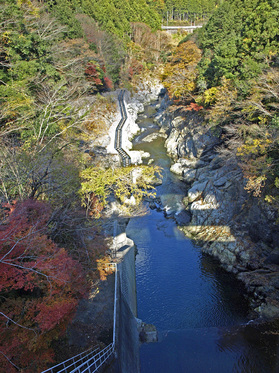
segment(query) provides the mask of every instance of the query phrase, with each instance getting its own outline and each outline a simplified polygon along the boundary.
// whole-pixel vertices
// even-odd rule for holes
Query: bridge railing
[[[92,373],[97,372],[100,367],[108,360],[113,353],[114,351],[114,346],[112,342],[111,344],[106,347],[102,350],[90,357],[84,362],[69,372],[74,373]]]
[[[116,328],[117,306],[117,300],[118,278],[117,263],[110,263],[109,266],[115,266],[115,278],[114,301],[113,330],[113,341],[107,346],[101,350],[99,347],[94,347],[72,357],[60,363],[45,370],[42,373],[93,373],[98,371],[100,367],[106,363],[111,356],[115,353],[116,341]]]
[[[87,360],[92,356],[93,356],[99,351],[99,347],[95,347],[87,350],[68,359],[48,369],[43,371],[42,373],[51,373],[68,372],[72,372],[72,370]]]
[[[162,25],[161,27],[163,31],[165,31],[169,33],[175,33],[179,31],[185,31],[189,33],[192,33],[194,30],[202,27],[202,25],[184,26],[166,26]]]

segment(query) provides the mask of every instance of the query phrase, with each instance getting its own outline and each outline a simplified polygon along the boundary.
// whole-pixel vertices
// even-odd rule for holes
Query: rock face
[[[236,274],[246,284],[247,290],[253,294],[253,305],[255,310],[259,315],[267,317],[279,317],[279,227],[275,224],[276,214],[272,209],[262,205],[257,199],[247,194],[244,188],[245,182],[241,170],[233,157],[226,161],[218,154],[217,149],[220,144],[220,136],[212,131],[203,124],[203,118],[195,111],[183,112],[183,108],[173,110],[164,108],[157,114],[156,121],[160,127],[160,131],[168,136],[165,143],[166,148],[174,163],[171,167],[171,171],[179,175],[189,186],[188,194],[184,199],[184,203],[191,216],[191,222],[187,221],[187,217],[181,221],[177,220],[181,230],[189,237],[198,241],[204,252],[208,253],[219,259],[223,267]],[[167,97],[163,103],[167,107]]]
[[[153,81],[143,80],[138,88],[138,92],[131,95],[130,91],[126,91],[124,97],[124,103],[127,115],[127,119],[124,125],[122,133],[122,148],[130,155],[132,164],[142,164],[142,158],[148,158],[149,154],[142,151],[132,151],[132,139],[140,130],[136,122],[139,113],[144,112],[144,106],[157,99],[163,87],[158,81]],[[119,111],[114,119],[110,124],[110,128],[107,135],[102,137],[101,146],[105,148],[105,153],[113,156],[118,159],[118,154],[114,147],[115,141],[115,132],[121,118]],[[118,98],[119,91],[114,92],[115,100]]]

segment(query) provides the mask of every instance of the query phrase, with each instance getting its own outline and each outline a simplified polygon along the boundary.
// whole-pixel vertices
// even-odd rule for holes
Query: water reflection
[[[165,219],[162,213],[152,210],[149,215],[131,220],[127,228],[127,234],[134,240],[138,247],[138,254],[136,260],[137,274],[138,316],[146,322],[155,324],[160,332],[160,340],[157,344],[143,345],[141,349],[141,373],[164,373],[205,373],[209,372],[220,373],[274,373],[279,372],[277,325],[263,325],[257,326],[249,324],[249,307],[242,284],[232,275],[222,270],[213,258],[201,253],[200,249],[192,244],[177,228],[173,220]],[[185,193],[185,184],[169,171],[170,161],[163,146],[163,139],[159,138],[151,143],[136,144],[136,148],[149,152],[157,165],[163,167],[164,181],[157,189],[164,205],[175,211],[180,211]],[[155,130],[151,120],[146,119],[139,126],[148,127],[149,133]]]
[[[247,373],[264,372],[279,372],[279,365],[278,352],[279,345],[278,328],[279,326],[277,321],[273,323],[267,323],[243,326],[232,330],[224,331],[218,341],[217,345],[220,351],[236,352],[240,355],[234,365],[234,372],[243,372]]]
[[[218,266],[212,258],[201,253],[176,227],[174,221],[165,219],[162,213],[153,210],[149,215],[131,220],[127,228],[127,234],[136,242],[138,249],[138,254],[136,259],[137,275],[138,314],[145,322],[153,323],[162,330],[169,329],[182,329],[194,327],[206,327],[230,325],[247,321],[248,306],[245,298],[241,295],[241,291],[237,292],[236,304],[231,303],[232,299],[230,295],[235,288],[234,277],[223,285],[218,277],[222,276],[222,272],[215,274],[213,268]]]
[[[169,373],[173,372],[182,373],[186,372],[193,373],[205,373],[209,372],[220,373],[278,373],[278,336],[274,335],[268,335],[259,327],[248,327],[224,329],[216,328],[210,328],[168,331],[160,333],[160,341],[156,344],[142,346],[142,353],[144,357],[141,361],[141,373],[147,373],[152,372]]]

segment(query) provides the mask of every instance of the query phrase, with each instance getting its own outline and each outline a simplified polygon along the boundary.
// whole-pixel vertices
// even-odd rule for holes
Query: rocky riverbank
[[[269,207],[261,203],[254,197],[248,194],[244,188],[245,180],[235,157],[225,157],[217,152],[221,142],[221,131],[213,130],[205,126],[202,115],[193,110],[185,110],[185,107],[170,106],[166,96],[156,117],[156,121],[160,127],[160,133],[167,135],[165,145],[168,153],[173,160],[171,171],[177,174],[189,185],[188,194],[184,199],[185,209],[185,216],[191,215],[190,223],[186,220],[181,222],[180,229],[190,238],[196,240],[205,252],[219,259],[225,269],[236,274],[245,284],[248,291],[253,294],[252,306],[258,315],[266,318],[279,317],[279,227],[275,224],[276,213]]]
[[[189,187],[187,195],[184,199],[185,209],[176,218],[178,224],[185,235],[197,241],[205,252],[217,258],[225,269],[236,274],[245,284],[248,290],[252,295],[252,306],[258,315],[269,318],[279,317],[279,250],[278,246],[279,238],[279,228],[275,223],[276,213],[269,207],[261,203],[244,189],[245,185],[245,180],[235,157],[225,157],[217,152],[221,142],[221,132],[216,129],[213,130],[205,126],[203,118],[198,112],[171,105],[166,95],[162,102],[155,119],[160,128],[159,135],[166,137],[165,145],[168,153],[174,162],[170,170],[179,175]],[[128,152],[132,159],[132,164],[141,164],[143,158],[150,156],[142,152],[130,150],[132,146],[131,139],[139,130],[136,121],[138,114],[143,112],[144,106],[157,98],[162,88],[159,82],[155,84],[145,81],[137,94],[126,93],[124,99],[128,116],[123,139],[123,146]],[[108,133],[97,147],[102,148],[102,153],[107,155],[106,160],[111,159],[113,163],[118,163],[119,159],[114,148],[114,133],[120,118],[115,117]],[[118,100],[116,91],[114,100]]]
[[[122,132],[122,148],[128,153],[131,158],[131,163],[136,165],[143,163],[143,159],[149,157],[149,154],[142,151],[136,151],[132,150],[132,139],[140,130],[136,122],[138,115],[144,111],[144,106],[157,99],[163,87],[159,81],[155,79],[152,81],[147,79],[143,79],[140,84],[136,92],[131,93],[126,89],[123,99],[127,114],[127,119],[124,125],[124,129]],[[118,166],[120,165],[120,159],[118,153],[115,148],[115,132],[121,118],[119,107],[116,112],[112,112],[111,115],[103,116],[98,118],[104,122],[104,127],[109,129],[101,135],[92,137],[89,143],[90,150],[86,150],[90,153],[93,153],[98,159],[100,163],[104,162],[111,165]],[[106,96],[111,101],[118,107],[118,98],[120,90],[107,93]]]

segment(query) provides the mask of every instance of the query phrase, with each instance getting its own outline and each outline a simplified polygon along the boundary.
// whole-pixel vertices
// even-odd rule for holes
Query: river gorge
[[[133,149],[148,152],[155,165],[162,167],[163,173],[163,184],[157,187],[157,198],[148,202],[149,208],[147,215],[130,219],[126,230],[127,234],[135,243],[138,251],[136,258],[138,317],[147,323],[154,324],[158,330],[158,343],[141,345],[141,372],[188,372],[192,373],[215,372],[279,372],[278,349],[278,325],[274,322],[262,323],[249,304],[249,297],[242,282],[237,279],[235,275],[224,270],[220,265],[220,261],[205,253],[176,227],[178,222],[183,228],[189,220],[183,201],[189,187],[180,177],[170,172],[171,161],[166,152],[164,135],[154,120],[158,103],[146,107],[144,112],[137,118],[141,132],[133,140]]]

